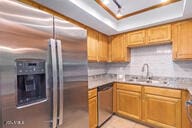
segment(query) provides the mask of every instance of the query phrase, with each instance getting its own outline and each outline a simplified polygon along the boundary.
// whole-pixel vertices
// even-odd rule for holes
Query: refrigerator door
[[[57,40],[60,40],[61,44],[62,45],[57,48],[61,47],[62,65],[63,71],[63,85],[60,85],[60,91],[59,89],[60,94],[59,101],[61,103],[59,106],[59,122],[58,127],[61,128],[76,128],[80,127],[84,128],[88,128],[88,83],[87,62],[87,42],[86,44],[87,36],[87,31],[74,25],[68,22],[63,20],[56,17],[55,18],[55,28],[56,36]],[[62,76],[61,74],[60,77]]]
[[[47,71],[48,61],[48,42],[50,38],[52,38],[53,33],[52,32],[52,16],[48,14],[38,10],[22,4],[17,1],[11,0],[1,0],[0,3],[0,68],[0,112],[0,116],[1,128],[50,128],[51,112],[51,96],[52,94],[51,87],[48,83]],[[35,75],[34,74],[28,75],[28,71],[30,72],[34,72],[37,70],[30,67],[36,67],[37,61],[41,61],[45,65],[41,65],[45,70],[40,71],[45,73],[45,77],[43,74]],[[37,90],[42,87],[45,82],[46,86],[44,90],[45,95],[44,99],[35,100],[33,99],[39,98],[38,92]],[[26,65],[27,69],[32,68],[29,70],[18,70],[17,66],[24,64],[24,63],[29,65]],[[36,79],[36,76],[42,76],[42,81]],[[19,80],[20,80],[27,79],[22,83],[17,84]],[[22,73],[26,75],[22,75],[18,75],[18,73]],[[33,60],[34,63],[28,62]],[[21,97],[17,96],[22,93]],[[39,83],[37,88],[37,80]],[[21,103],[25,100],[25,104]],[[24,88],[17,88],[21,86]],[[20,101],[20,104],[17,102]],[[25,86],[22,85],[25,84]],[[21,98],[21,100],[18,99]],[[30,101],[30,103],[27,102]]]

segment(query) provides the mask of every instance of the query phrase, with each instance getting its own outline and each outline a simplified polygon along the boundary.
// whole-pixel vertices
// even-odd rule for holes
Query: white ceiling
[[[33,0],[65,15],[78,21],[99,31],[108,35],[111,35],[121,33],[126,31],[130,31],[147,27],[161,24],[168,23],[174,21],[190,18],[192,17],[192,0],[184,0],[158,8],[129,17],[119,20],[116,19],[112,16],[98,4],[97,4],[95,0]],[[161,1],[159,0],[119,0],[119,3],[122,4],[123,8],[125,8],[122,13],[129,13],[139,9],[139,10],[148,7],[152,5],[157,4]],[[109,5],[112,10],[115,10],[116,6],[112,5],[111,6]]]
[[[136,11],[141,10],[145,8],[146,8],[162,3],[161,1],[163,0],[117,0],[117,1],[121,6],[122,7],[121,10],[122,15],[124,15],[135,12]],[[114,0],[109,0],[109,2],[106,6],[115,14],[117,14],[118,8],[114,2],[112,1]]]

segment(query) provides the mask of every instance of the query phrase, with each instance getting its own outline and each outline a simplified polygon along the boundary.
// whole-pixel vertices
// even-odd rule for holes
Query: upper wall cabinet
[[[87,43],[88,49],[87,47],[88,53],[88,61],[91,62],[107,62],[108,60],[108,37],[105,35],[94,30],[90,29],[88,29]]]
[[[125,36],[124,34],[120,34],[118,35],[112,36],[111,41],[111,61],[114,62],[128,62],[130,59],[129,49],[127,49],[127,44],[125,42]]]
[[[108,37],[105,35],[101,33],[99,33],[99,37],[98,48],[98,61],[101,62],[107,62],[108,60]]]
[[[171,42],[171,24],[167,24],[169,25],[165,25],[154,27],[147,29],[147,38],[146,36],[147,40],[148,45],[149,44],[153,44],[166,43]]]
[[[173,24],[172,29],[173,33],[172,31],[173,43],[173,59],[176,60],[192,60],[192,20],[187,20],[189,21],[184,21]]]
[[[97,61],[97,55],[98,57],[97,51],[98,39],[99,33],[98,32],[91,29],[88,29],[87,42],[87,44],[88,48],[87,47],[88,55],[88,61]]]
[[[171,24],[166,24],[168,25],[164,25],[153,27],[146,29],[136,31],[127,33],[125,35],[125,41],[127,42],[127,46],[130,47],[135,47],[139,46],[152,45],[159,44],[168,43],[172,42],[171,33]]]
[[[138,30],[140,31],[136,31],[128,33],[125,34],[125,41],[127,42],[127,46],[129,47],[133,47],[138,46],[145,45],[146,41],[146,34],[145,36],[146,31],[144,30]]]

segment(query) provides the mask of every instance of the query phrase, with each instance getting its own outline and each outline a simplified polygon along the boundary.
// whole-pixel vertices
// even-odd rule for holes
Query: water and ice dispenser
[[[17,78],[17,107],[19,107],[36,103],[46,99],[46,79],[45,64],[45,60],[39,59],[18,59],[16,60]]]

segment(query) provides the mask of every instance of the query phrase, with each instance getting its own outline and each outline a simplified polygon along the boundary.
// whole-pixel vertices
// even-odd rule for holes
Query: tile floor
[[[105,123],[101,128],[150,128],[150,127],[142,125],[132,121],[116,116],[113,116],[110,120]]]

